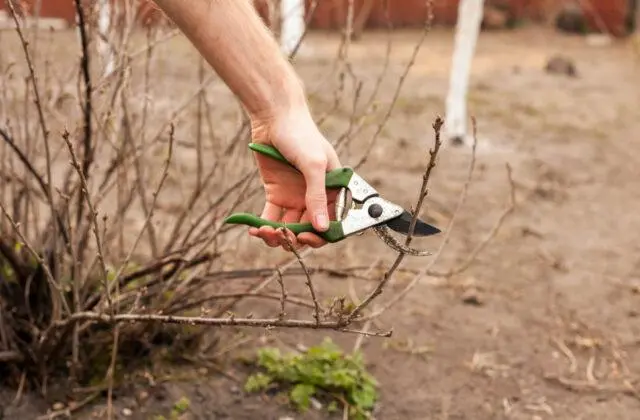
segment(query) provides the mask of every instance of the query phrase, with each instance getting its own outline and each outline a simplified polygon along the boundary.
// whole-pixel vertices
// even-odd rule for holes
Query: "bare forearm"
[[[251,2],[247,0],[155,0],[158,5],[189,39],[240,100],[252,118],[271,118],[295,108],[306,107],[303,88],[293,69],[282,54],[271,34],[261,21]]]

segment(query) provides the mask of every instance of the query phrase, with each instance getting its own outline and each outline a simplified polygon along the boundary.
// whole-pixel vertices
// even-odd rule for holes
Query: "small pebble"
[[[126,417],[130,417],[133,413],[131,409],[127,408],[123,408],[122,410],[122,414]]]
[[[630,280],[630,284],[631,292],[635,294],[640,294],[640,279],[635,279],[635,278]]]
[[[322,410],[323,406],[317,399],[311,397],[310,402],[314,409],[319,410],[317,411]]]
[[[545,67],[545,72],[552,74],[556,74],[565,75],[571,77],[577,77],[577,70],[576,65],[572,59],[568,57],[561,55],[555,55],[550,57]]]
[[[145,401],[149,396],[148,392],[143,390],[138,393],[138,400],[141,401]]]
[[[463,292],[461,299],[463,303],[470,305],[480,306],[484,305],[479,292],[475,287],[471,287]]]

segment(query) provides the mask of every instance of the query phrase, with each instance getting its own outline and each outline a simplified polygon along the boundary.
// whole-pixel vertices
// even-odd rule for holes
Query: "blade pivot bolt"
[[[369,216],[373,218],[377,218],[381,216],[383,212],[383,208],[380,204],[374,203],[376,204],[372,204],[368,209],[368,212]]]

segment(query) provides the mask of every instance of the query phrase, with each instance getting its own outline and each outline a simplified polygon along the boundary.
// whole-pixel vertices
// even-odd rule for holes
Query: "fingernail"
[[[329,224],[328,217],[324,214],[318,214],[316,217],[316,222],[318,226],[322,229],[327,229]]]

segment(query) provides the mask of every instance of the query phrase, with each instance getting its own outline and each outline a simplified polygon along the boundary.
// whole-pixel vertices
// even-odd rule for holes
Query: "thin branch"
[[[424,275],[446,278],[456,275],[466,270],[477,257],[478,255],[496,235],[508,215],[514,211],[515,207],[515,186],[510,165],[506,164],[509,187],[510,188],[508,205],[498,218],[490,232],[487,235],[468,256],[462,264],[445,272],[439,272],[432,269],[442,252],[448,242],[456,216],[459,212],[465,200],[472,176],[475,165],[475,153],[477,140],[475,119],[472,119],[474,130],[474,139],[472,157],[469,170],[468,177],[459,199],[458,205],[450,222],[442,242],[431,263],[417,274],[406,287],[381,307],[362,319],[371,319],[379,316],[400,300],[410,292]]]
[[[410,244],[415,228],[416,222],[425,198],[428,193],[428,184],[432,171],[435,166],[439,150],[442,143],[440,134],[443,123],[443,119],[438,116],[433,124],[433,128],[435,133],[435,146],[430,152],[430,158],[425,172],[423,176],[423,181],[417,203],[414,212],[407,237],[405,243],[406,247]],[[384,273],[383,277],[376,287],[349,315],[347,320],[352,321],[359,315],[361,311],[369,305],[377,296],[381,294],[385,286],[406,255],[404,252],[400,252],[388,271]]]
[[[277,270],[277,275],[278,273],[277,279],[281,292],[280,302],[281,308],[279,315],[279,319],[284,319],[285,315],[286,317],[285,306],[287,298],[287,293],[285,288],[284,281],[282,273],[278,268]]]
[[[92,103],[92,81],[90,71],[90,56],[88,44],[88,36],[86,31],[85,16],[84,9],[80,0],[74,0],[80,35],[81,47],[81,67],[85,92],[83,109],[84,119],[84,131],[83,140],[84,148],[83,153],[82,174],[86,182],[90,175],[89,170],[93,160],[94,150],[92,146],[92,114],[93,110]],[[84,207],[82,204],[83,200],[82,195],[79,195],[78,200],[77,216],[76,220],[80,221],[82,217]]]
[[[123,262],[117,272],[114,279],[113,284],[115,287],[119,287],[120,282],[120,278],[124,269],[128,264],[146,229],[150,224],[155,211],[157,199],[160,192],[168,175],[169,169],[173,154],[174,144],[174,132],[175,128],[172,123],[170,126],[168,151],[160,181],[153,194],[153,199],[149,211],[142,227],[139,232]]]
[[[424,269],[419,271],[405,288],[397,294],[380,308],[376,309],[373,313],[363,318],[368,320],[379,316],[409,293],[424,275],[433,275],[432,268],[439,259],[448,242],[457,218],[465,202],[468,195],[468,190],[471,184],[476,164],[477,136],[477,126],[475,118],[472,118],[473,136],[473,142],[471,152],[471,156],[467,174],[467,178],[459,196],[457,205],[452,217],[445,231],[444,237],[438,249],[428,265]]]
[[[424,174],[419,197],[416,206],[409,228],[407,237],[405,243],[407,247],[411,242],[420,211],[423,205],[424,200],[428,193],[428,183],[433,169],[436,165],[437,156],[442,143],[441,138],[441,129],[444,123],[443,119],[438,116],[433,124],[433,128],[435,133],[435,143],[434,147],[430,152],[430,159],[426,170]]]
[[[69,138],[69,132],[65,129],[62,136],[69,150],[72,160],[72,164],[79,175],[82,188],[82,196],[83,194],[90,212],[92,227],[96,243],[98,259],[100,263],[100,267],[102,272],[102,279],[104,288],[111,313],[113,314],[115,309],[112,306],[112,299],[108,282],[106,263],[104,257],[102,240],[100,238],[98,226],[97,213],[89,196],[89,191],[86,178],[85,178],[78,160],[73,146]]]
[[[4,215],[9,221],[13,229],[23,244],[36,260],[44,272],[49,284],[59,292],[61,296],[63,292],[53,275],[48,265],[23,234],[21,233],[18,225],[8,212],[2,202],[0,202],[0,209]],[[67,304],[66,299],[63,298],[57,299],[53,296],[51,297],[54,307],[61,301],[65,309],[68,313],[72,313]],[[53,319],[56,319],[60,314],[54,309],[53,313],[54,313]]]
[[[17,363],[22,361],[23,357],[21,353],[13,351],[0,351],[0,363]]]
[[[1,128],[0,129],[0,135],[9,146],[17,155],[21,163],[26,167],[27,171],[33,175],[41,189],[48,197],[48,187],[42,177],[33,166],[29,159],[26,155],[18,146],[12,137],[8,132]]]
[[[289,302],[296,305],[313,309],[315,305],[311,302],[297,298],[288,296],[284,288],[280,291],[284,293],[284,299],[282,293],[278,295],[274,294],[253,292],[223,293],[218,293],[207,296],[192,302],[185,303],[179,306],[170,308],[170,313],[176,313],[196,307],[212,301],[225,299],[248,298],[257,298],[269,300],[279,300],[281,308],[284,307],[285,302]],[[279,319],[285,319],[282,310],[279,315]]]
[[[64,320],[55,322],[54,325],[57,328],[63,328],[72,323],[82,321],[93,321],[111,325],[126,322],[130,323],[137,322],[194,325],[216,326],[220,327],[225,326],[238,326],[268,328],[302,328],[329,329],[344,332],[358,334],[377,335],[385,337],[391,337],[392,331],[379,333],[369,332],[345,328],[341,322],[331,321],[322,321],[318,323],[314,320],[283,320],[276,318],[269,319],[239,318],[232,317],[226,318],[218,318],[196,317],[149,314],[116,314],[112,316],[105,314],[93,312],[76,312]]]
[[[107,418],[112,420],[113,416],[113,393],[115,373],[118,350],[119,340],[120,324],[113,325],[113,341],[109,366],[106,373],[107,385],[108,386],[107,393]]]
[[[271,282],[277,278],[279,272],[283,274],[297,262],[297,258],[294,257],[278,267],[278,270],[273,270],[271,275],[267,278],[256,284],[249,287],[246,291],[254,292],[258,292],[269,285]],[[227,305],[221,308],[216,314],[217,317],[230,310],[240,299],[236,299]],[[300,254],[301,257],[310,253],[315,249],[311,248],[305,248]]]
[[[38,81],[29,48],[29,43],[25,38],[17,16],[13,2],[15,0],[6,0],[15,24],[17,33],[20,39],[25,58],[29,71],[31,84],[35,95],[35,103],[40,127],[42,132],[45,151],[47,178],[47,187],[46,191],[51,210],[52,217],[57,217],[57,212],[54,204],[53,193],[52,163],[49,142],[49,130],[44,115],[43,105],[41,99],[38,87]],[[51,252],[55,259],[57,256],[57,237],[56,226],[54,223],[51,239],[52,248]],[[65,228],[59,226],[60,232],[63,236],[67,247],[71,246],[65,233]],[[53,271],[57,271],[58,264],[56,264]],[[52,277],[58,276],[56,272]]]
[[[284,227],[279,230],[283,238],[287,243],[289,250],[293,252],[298,262],[303,270],[305,274],[306,279],[305,283],[309,289],[314,305],[314,313],[313,315],[317,325],[320,323],[320,315],[321,309],[319,304],[317,300],[315,290],[311,278],[311,276],[308,270],[299,253],[296,249],[288,235],[289,234],[293,235],[293,233],[287,229],[286,232]],[[282,272],[278,271],[278,277],[281,278],[281,273]]]

